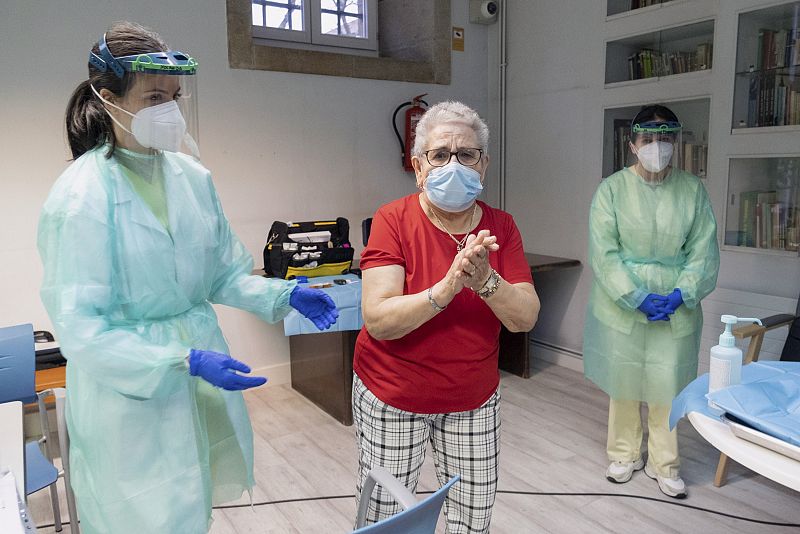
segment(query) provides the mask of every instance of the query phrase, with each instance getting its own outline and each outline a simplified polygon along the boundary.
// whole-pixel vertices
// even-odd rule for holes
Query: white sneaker
[[[633,462],[623,462],[617,461],[611,462],[607,470],[606,475],[607,480],[614,483],[624,483],[630,480],[634,471],[641,470],[644,466],[644,461],[640,458]]]
[[[645,468],[645,474],[652,479],[656,480],[661,491],[666,495],[678,499],[682,499],[687,497],[687,493],[685,483],[680,477],[670,478],[663,477],[657,474],[648,464]]]

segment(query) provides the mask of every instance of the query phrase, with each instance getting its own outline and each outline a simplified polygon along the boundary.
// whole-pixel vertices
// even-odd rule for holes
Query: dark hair
[[[634,139],[636,134],[633,133],[633,125],[646,122],[659,121],[669,121],[680,122],[675,114],[670,109],[663,105],[659,104],[654,104],[652,105],[647,105],[642,107],[631,122],[631,132]]]
[[[132,80],[130,73],[125,71],[123,78],[118,78],[111,69],[102,72],[90,64],[88,68],[89,78],[79,84],[69,99],[66,111],[66,132],[73,158],[77,158],[83,154],[107,141],[112,145],[106,157],[111,157],[116,146],[113,124],[101,101],[93,92],[91,86],[99,92],[103,89],[107,89],[119,97],[124,97]],[[168,47],[161,37],[153,31],[136,23],[121,21],[113,24],[105,34],[106,43],[111,54],[116,57],[160,51],[168,51]],[[95,54],[99,54],[99,44],[95,43],[91,49]]]

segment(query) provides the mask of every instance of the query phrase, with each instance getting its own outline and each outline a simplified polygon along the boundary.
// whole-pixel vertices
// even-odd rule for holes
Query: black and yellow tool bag
[[[286,223],[276,220],[270,228],[263,254],[265,271],[268,275],[288,279],[301,275],[311,277],[337,275],[347,273],[351,267],[354,251],[349,241],[349,221],[345,218],[340,217],[333,221],[317,221]]]

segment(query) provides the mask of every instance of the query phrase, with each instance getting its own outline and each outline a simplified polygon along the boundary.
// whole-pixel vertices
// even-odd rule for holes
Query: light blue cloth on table
[[[320,283],[333,283],[333,279],[344,279],[354,282],[343,285],[334,284],[330,287],[319,289],[330,296],[339,310],[339,316],[336,322],[328,329],[321,331],[308,319],[301,315],[298,311],[293,309],[284,319],[284,331],[286,336],[302,334],[312,334],[339,331],[360,330],[363,324],[361,309],[361,280],[357,275],[351,274],[324,276],[309,278],[308,284],[302,283],[303,288]]]
[[[708,406],[708,373],[702,375],[689,384],[673,401],[670,417],[670,428],[674,428],[679,420],[690,412],[695,411],[713,418],[719,418],[725,410],[750,423],[753,417],[769,416],[775,418],[776,424],[780,418],[780,425],[789,425],[794,436],[800,439],[800,370],[800,362],[787,362],[767,361],[751,363],[742,367],[741,384],[723,389],[711,394],[711,399],[722,409],[714,409]],[[794,382],[794,394],[792,388],[780,382]],[[771,399],[772,409],[768,408],[767,399]],[[727,397],[738,400],[728,403]],[[780,410],[786,414],[779,418]]]
[[[783,375],[767,380],[736,385],[710,393],[707,397],[723,410],[764,433],[800,447],[800,371],[800,362],[785,362],[795,363],[799,370],[795,372],[788,370]]]

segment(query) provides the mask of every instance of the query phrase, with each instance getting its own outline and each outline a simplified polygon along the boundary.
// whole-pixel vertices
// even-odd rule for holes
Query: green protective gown
[[[594,276],[586,315],[583,350],[585,375],[614,399],[644,401],[654,404],[667,404],[697,375],[697,362],[702,323],[701,300],[715,288],[719,265],[719,250],[716,235],[716,223],[706,190],[698,178],[687,172],[675,169],[658,185],[650,185],[630,169],[624,169],[604,179],[593,198],[590,215],[589,260]],[[675,287],[681,290],[684,302],[667,321],[649,322],[637,308],[649,293],[668,295]]]
[[[156,157],[163,173],[169,231],[132,187],[116,157],[105,158],[106,146],[81,155],[58,179],[45,203],[39,223],[38,245],[45,269],[41,295],[56,330],[62,353],[67,357],[67,423],[70,436],[71,477],[84,533],[205,533],[208,529],[212,504],[237,499],[254,485],[252,432],[242,394],[215,388],[200,378],[190,376],[185,359],[192,348],[229,353],[211,303],[219,303],[250,311],[264,320],[275,323],[290,312],[289,295],[296,283],[252,276],[253,258],[231,231],[207,169],[190,158],[167,152]]]

